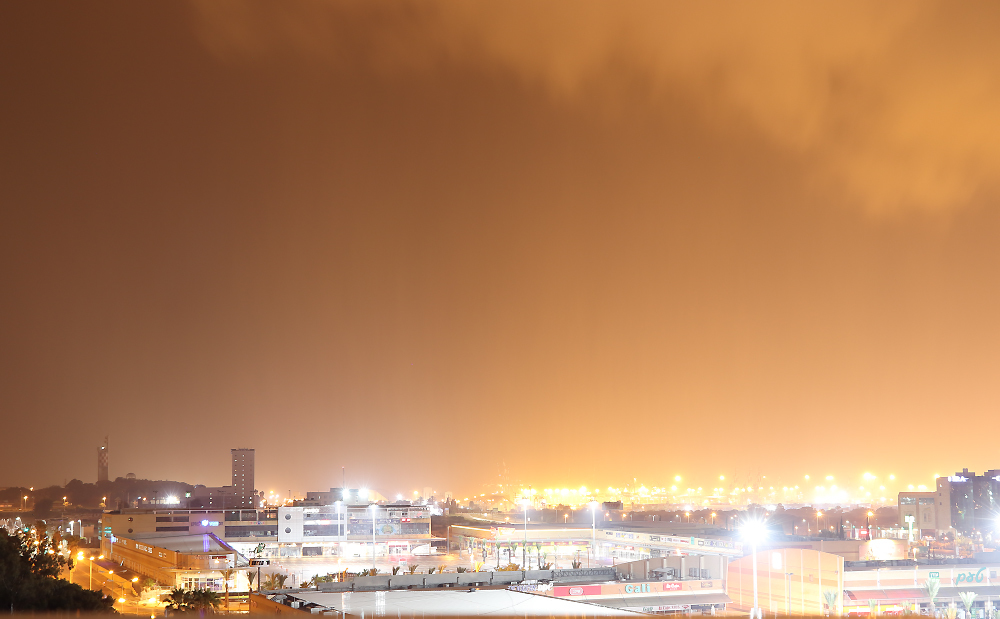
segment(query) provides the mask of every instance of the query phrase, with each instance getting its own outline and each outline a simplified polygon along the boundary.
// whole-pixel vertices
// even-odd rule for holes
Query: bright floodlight
[[[766,528],[763,522],[759,520],[753,519],[744,523],[741,529],[744,539],[754,543],[757,543],[766,537]]]

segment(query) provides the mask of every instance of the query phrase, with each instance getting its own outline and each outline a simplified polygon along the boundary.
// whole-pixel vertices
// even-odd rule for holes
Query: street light
[[[378,504],[374,503],[370,506],[372,510],[373,526],[373,547],[372,551],[373,571],[375,568],[375,563],[376,541],[376,527],[377,505]]]
[[[757,547],[758,541],[762,540],[766,535],[766,528],[762,521],[755,519],[750,519],[742,526],[743,537],[751,542],[752,554],[753,588],[753,607],[751,610],[751,618],[762,619],[762,613],[758,603],[757,568]]]
[[[823,515],[822,511],[818,510],[816,512],[816,519],[817,533],[819,533],[820,529],[819,520],[822,515]]]
[[[592,501],[590,505],[592,512],[592,535],[591,552],[590,554],[594,555],[594,559],[596,562],[596,546],[595,548],[596,540],[596,509],[598,504],[596,501]],[[588,567],[590,567],[589,562],[588,563]]]
[[[527,530],[528,514],[528,504],[529,500],[527,498],[523,500],[524,512],[524,541],[522,549],[522,562],[523,560],[522,568],[527,569],[526,549],[527,545]]]

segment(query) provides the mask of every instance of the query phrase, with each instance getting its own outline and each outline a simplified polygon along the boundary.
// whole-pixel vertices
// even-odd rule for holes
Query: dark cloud
[[[344,5],[197,3],[202,39],[218,57],[231,62],[254,61],[282,51],[337,65],[364,57],[367,68],[381,74],[422,74],[444,64],[503,66],[544,89],[556,104],[575,105],[595,88],[627,110],[635,94],[607,81],[609,73],[632,72],[652,96],[682,96],[692,102],[700,115],[723,131],[745,121],[780,148],[810,161],[818,183],[834,186],[873,212],[893,212],[901,208],[948,209],[964,204],[983,191],[996,192],[1000,167],[995,110],[1000,104],[1000,51],[993,29],[1000,21],[997,5],[988,2],[954,5],[929,1],[891,7],[853,2],[819,6],[790,2],[725,7],[652,3],[510,3],[452,4]]]

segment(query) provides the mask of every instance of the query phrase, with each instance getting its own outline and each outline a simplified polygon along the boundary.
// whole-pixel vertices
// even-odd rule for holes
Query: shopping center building
[[[213,535],[247,556],[263,546],[259,554],[266,557],[334,556],[341,557],[371,557],[373,550],[377,556],[433,553],[432,543],[440,540],[432,536],[429,507],[405,504],[371,505],[348,505],[339,502],[333,505],[295,506],[255,509],[195,509],[139,508],[111,511],[103,514],[101,523],[102,537],[108,539],[112,536],[139,540],[143,538],[196,535]]]
[[[585,568],[598,559],[610,559],[623,562],[664,557],[677,557],[677,576],[700,576],[703,570],[714,570],[720,579],[726,570],[726,563],[729,559],[742,556],[742,544],[726,539],[695,537],[627,530],[619,527],[613,529],[568,525],[560,527],[529,524],[526,528],[517,526],[476,526],[454,525],[449,528],[450,547],[471,553],[475,557],[489,558],[499,564],[514,563],[528,567],[552,563],[561,568],[575,561]]]
[[[174,588],[225,590],[225,579],[228,575],[230,591],[249,590],[245,575],[236,570],[249,566],[247,560],[234,548],[213,534],[207,533],[199,535],[177,535],[165,537],[144,537],[140,539],[112,536],[102,539],[102,553],[110,560],[136,573],[152,579],[162,586]]]

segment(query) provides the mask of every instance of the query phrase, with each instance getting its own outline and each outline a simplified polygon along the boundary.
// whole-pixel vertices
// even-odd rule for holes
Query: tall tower
[[[237,497],[239,506],[249,508],[255,507],[253,498],[255,489],[254,480],[254,469],[255,449],[231,449],[232,461],[232,484],[234,493]]]
[[[108,435],[105,438],[104,444],[98,451],[98,474],[97,481],[100,482],[109,480],[109,464]]]

